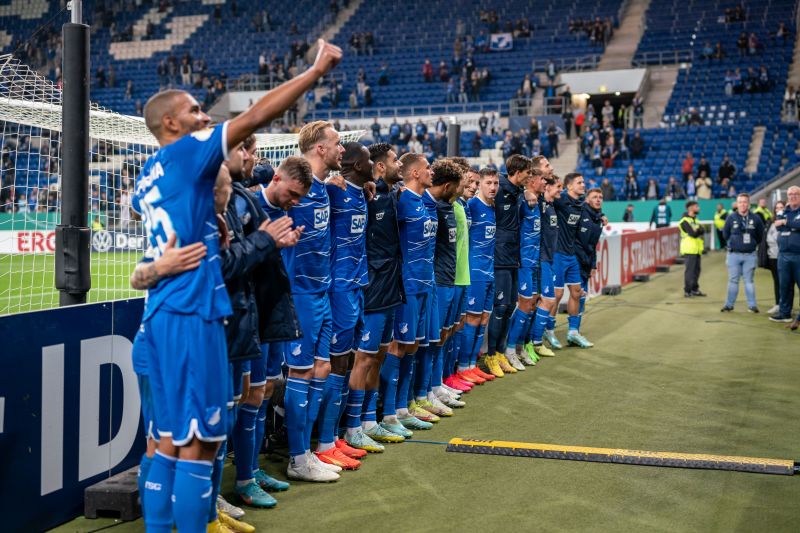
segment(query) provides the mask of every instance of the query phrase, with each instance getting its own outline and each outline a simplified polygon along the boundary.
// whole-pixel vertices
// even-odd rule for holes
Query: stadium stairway
[[[577,138],[573,136],[573,138],[569,140],[563,138],[558,142],[559,152],[559,158],[550,158],[550,162],[556,175],[562,177],[569,173],[574,172],[578,165],[578,142]]]
[[[753,174],[757,171],[759,162],[764,144],[765,135],[767,128],[764,126],[755,126],[753,130],[744,172],[748,174]]]
[[[335,20],[326,28],[322,32],[319,37],[328,41],[333,41],[338,34],[342,27],[346,24],[359,8],[364,0],[351,0],[347,6],[339,11]],[[306,58],[310,60],[312,58]]]
[[[663,114],[670,99],[678,77],[679,67],[672,65],[659,67],[649,67],[649,88],[645,98],[645,104],[644,127],[649,128],[658,127],[661,123]]]
[[[612,38],[605,50],[598,66],[599,71],[605,70],[626,69],[631,67],[631,63],[640,41],[644,33],[644,18],[652,0],[630,0],[627,4],[620,26],[614,33]]]

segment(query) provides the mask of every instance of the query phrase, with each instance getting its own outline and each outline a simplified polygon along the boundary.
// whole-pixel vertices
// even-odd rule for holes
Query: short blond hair
[[[324,139],[325,133],[328,128],[333,129],[333,126],[330,122],[319,120],[307,124],[303,126],[299,133],[298,142],[301,153],[306,154],[313,149],[313,147]]]

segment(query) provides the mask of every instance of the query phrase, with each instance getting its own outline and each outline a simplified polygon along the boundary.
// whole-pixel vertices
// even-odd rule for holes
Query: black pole
[[[86,293],[91,288],[90,265],[90,244],[91,234],[88,225],[89,167],[89,90],[90,72],[89,49],[89,26],[81,23],[68,23],[63,26],[62,103],[61,166],[61,223],[56,227],[55,276],[56,288],[60,291],[59,304],[64,306],[86,303]]]
[[[447,157],[455,157],[460,155],[460,124],[454,121],[447,125]]]

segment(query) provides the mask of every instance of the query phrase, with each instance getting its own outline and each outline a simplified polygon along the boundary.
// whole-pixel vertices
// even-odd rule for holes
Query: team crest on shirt
[[[400,333],[403,334],[407,333],[409,329],[408,327],[408,323],[401,323],[399,329]]]
[[[448,230],[449,242],[452,243],[456,242],[457,236],[456,232],[456,228],[448,228]]]
[[[213,132],[213,128],[207,128],[191,133],[191,136],[199,141],[205,141],[209,139]]]
[[[368,342],[370,338],[370,331],[366,331],[362,336],[361,341],[364,342]]]

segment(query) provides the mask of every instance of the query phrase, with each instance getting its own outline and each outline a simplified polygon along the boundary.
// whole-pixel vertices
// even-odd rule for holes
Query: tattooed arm
[[[179,248],[175,247],[177,238],[174,233],[169,239],[162,256],[153,261],[138,263],[130,278],[131,287],[136,290],[145,290],[155,286],[162,278],[192,270],[198,267],[202,259],[206,254],[206,246],[201,242],[195,243]]]

